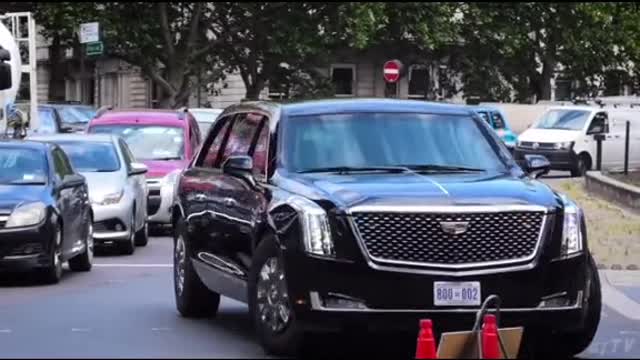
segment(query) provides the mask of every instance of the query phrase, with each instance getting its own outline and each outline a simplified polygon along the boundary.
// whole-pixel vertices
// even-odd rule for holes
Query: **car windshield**
[[[58,144],[65,152],[70,159],[74,167],[80,172],[114,172],[120,170],[120,162],[114,146],[109,142],[94,142],[72,141],[58,142]]]
[[[58,108],[62,123],[77,124],[86,124],[94,117],[96,112],[93,108],[85,106],[62,106]]]
[[[35,149],[18,148],[0,147],[0,185],[43,185],[47,183],[47,170],[46,159],[43,152]]]
[[[291,172],[308,172],[317,169],[346,168],[360,168],[364,169],[398,167],[447,171],[474,169],[489,171],[506,171],[506,164],[502,157],[498,146],[482,124],[467,116],[438,115],[411,113],[349,113],[290,117],[285,126],[283,164]]]
[[[182,128],[178,127],[151,125],[97,125],[90,129],[90,133],[107,133],[119,135],[125,140],[131,151],[137,160],[183,160],[185,157],[185,151],[184,132]]]
[[[39,122],[38,133],[44,134],[51,133],[56,133],[57,128],[55,118],[55,114],[53,109],[49,108],[38,108],[38,118]]]
[[[543,114],[542,118],[536,123],[535,128],[540,129],[578,130],[582,130],[591,112],[583,110],[559,109],[557,110],[550,110]]]

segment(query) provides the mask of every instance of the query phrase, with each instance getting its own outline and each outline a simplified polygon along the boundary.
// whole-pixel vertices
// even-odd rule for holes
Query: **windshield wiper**
[[[333,167],[317,168],[298,171],[297,173],[309,173],[330,172],[334,172],[340,174],[344,174],[356,172],[360,172],[383,171],[393,173],[401,173],[409,171],[407,168],[401,167],[373,166],[361,167],[341,166]]]
[[[405,168],[415,171],[422,171],[445,172],[483,172],[487,170],[476,168],[467,167],[459,166],[454,166],[431,164],[425,164],[413,165],[399,165]]]

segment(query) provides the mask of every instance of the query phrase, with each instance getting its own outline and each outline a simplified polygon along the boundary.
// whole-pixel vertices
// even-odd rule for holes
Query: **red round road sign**
[[[397,82],[400,77],[401,63],[397,60],[390,60],[385,63],[383,67],[383,73],[385,81],[392,83]]]

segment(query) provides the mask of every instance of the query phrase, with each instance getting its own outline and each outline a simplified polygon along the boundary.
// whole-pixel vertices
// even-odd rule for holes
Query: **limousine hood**
[[[546,185],[536,180],[526,178],[518,179],[509,174],[469,173],[428,175],[415,173],[404,173],[400,174],[361,174],[341,175],[311,174],[295,176],[289,190],[314,198],[323,198],[331,201],[337,206],[344,209],[358,205],[391,205],[396,206],[437,205],[536,205],[551,208],[558,206],[558,200],[554,192]]]

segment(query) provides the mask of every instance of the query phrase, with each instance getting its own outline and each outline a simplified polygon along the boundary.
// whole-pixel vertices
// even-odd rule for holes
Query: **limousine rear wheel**
[[[190,242],[186,240],[186,233],[183,220],[179,220],[176,226],[174,236],[174,290],[177,309],[183,317],[192,318],[198,318],[211,317],[217,314],[220,301],[220,295],[207,288],[198,275],[195,270],[189,256],[192,252],[190,246]]]
[[[286,283],[286,275],[280,252],[272,236],[268,235],[257,247],[249,274],[249,307],[254,326],[263,347],[270,354],[287,356],[296,355],[302,343],[302,332],[296,320],[295,314],[292,308]]]

